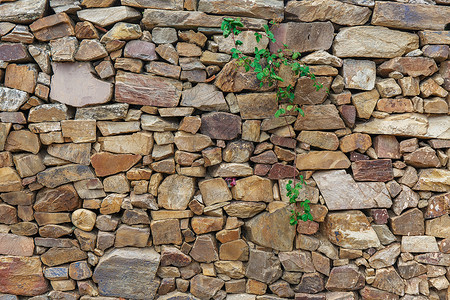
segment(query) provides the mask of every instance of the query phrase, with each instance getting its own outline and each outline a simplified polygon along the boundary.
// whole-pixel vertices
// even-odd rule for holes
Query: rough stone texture
[[[195,188],[194,190],[195,179],[193,178],[177,175],[170,175],[162,182],[158,189],[158,194],[160,195],[158,198],[158,204],[166,209],[170,209],[174,210],[181,209],[181,210],[186,209],[187,206],[194,194]]]
[[[15,2],[3,3],[0,7],[0,21],[5,22],[9,22],[29,24],[29,23],[43,17],[46,6],[47,0],[20,0]]]
[[[210,1],[204,0],[200,0],[198,4],[198,10],[208,13],[235,15],[267,19],[275,19],[283,17],[283,10],[284,10],[282,1],[278,0],[263,1],[259,0],[253,0],[248,2],[234,1],[216,0]]]
[[[100,259],[99,263],[95,269],[93,276],[94,281],[99,284],[99,291],[101,295],[113,297],[125,297],[133,299],[141,299],[145,297],[154,296],[156,292],[155,285],[153,281],[160,261],[160,255],[150,248],[136,249],[138,248],[123,248],[121,249],[115,249],[107,253]]]

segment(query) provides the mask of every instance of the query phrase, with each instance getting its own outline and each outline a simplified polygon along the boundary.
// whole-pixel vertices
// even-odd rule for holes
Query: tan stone
[[[342,152],[338,151],[312,151],[305,154],[301,154],[297,155],[296,167],[300,170],[316,170],[339,169],[345,169],[350,166],[350,162],[348,158]]]
[[[78,209],[72,213],[72,222],[76,227],[81,229],[85,231],[91,231],[93,228],[95,224],[96,220],[96,214],[93,212],[89,210],[85,209]]]
[[[213,145],[211,139],[209,136],[201,134],[191,134],[180,131],[176,133],[174,141],[178,149],[183,151],[192,152],[197,152],[202,150],[209,146]]]
[[[57,248],[55,247],[50,249],[45,253],[41,255],[41,259],[44,264],[48,266],[54,266],[70,262],[82,260],[87,258],[87,254],[81,250],[77,247],[63,248]]]
[[[86,40],[82,40],[77,51],[75,55],[75,59],[79,61],[89,61],[98,60],[107,56],[108,56],[108,53],[101,43],[97,40],[88,40],[84,39]]]
[[[275,93],[258,93],[256,94],[241,94],[237,96],[237,99],[242,119],[263,119],[272,117],[275,113],[277,109],[277,101]]]
[[[119,23],[115,23],[113,27],[101,38],[101,42],[104,43],[116,40],[121,40],[125,41],[129,40],[138,39],[142,36],[142,31],[139,25],[140,24],[133,24],[122,22],[117,22]]]
[[[152,133],[144,132],[138,132],[131,135],[123,135],[107,137],[103,137],[99,138],[99,142],[102,150],[114,153],[127,153],[141,155],[147,155],[151,152],[153,145],[153,137]]]
[[[237,180],[236,185],[232,188],[233,198],[237,200],[250,201],[256,201],[269,202],[273,201],[273,193],[272,184],[270,180],[255,175],[253,176]]]
[[[193,178],[177,175],[170,175],[162,182],[158,189],[158,204],[163,207],[167,209],[174,210],[182,210],[187,208],[189,202],[194,195],[194,191],[195,179]]]
[[[18,191],[22,189],[22,185],[21,180],[19,176],[13,168],[9,167],[2,167],[4,168],[0,168],[0,191],[3,192],[7,192]]]
[[[96,120],[61,120],[61,126],[63,137],[67,138],[74,143],[96,142]]]
[[[98,177],[99,176],[106,176],[118,173],[122,171],[127,171],[141,159],[141,155],[123,154],[113,154],[105,152],[97,153],[91,157],[92,166],[93,166]]]
[[[305,105],[303,109],[305,116],[299,115],[294,125],[294,130],[322,130],[337,129],[344,128],[345,124],[339,116],[339,113],[334,105]]]
[[[26,65],[9,64],[6,69],[5,76],[5,86],[11,88],[21,90],[30,93],[34,93],[37,81],[38,71],[35,65],[30,64]]]
[[[199,182],[199,188],[204,202],[207,206],[222,202],[231,201],[232,197],[231,193],[225,181],[221,178],[217,178],[213,179],[209,179]]]
[[[340,143],[340,147],[341,151],[345,153],[357,150],[364,152],[372,145],[372,141],[369,135],[365,134],[358,133],[354,133],[341,138]]]
[[[27,177],[29,177],[35,175],[41,171],[45,169],[44,163],[43,165],[42,160],[38,155],[26,154],[20,154],[13,157],[14,163],[19,174],[22,178]]]
[[[446,214],[442,216],[441,217],[426,221],[426,227],[425,234],[431,236],[441,238],[449,238],[450,236],[449,223],[450,225],[450,217]]]
[[[59,13],[42,18],[41,18],[31,24],[30,23],[30,28],[34,35],[37,40],[46,42],[55,39],[67,36],[71,36],[75,35],[74,27],[73,22],[70,18],[66,13]]]
[[[146,227],[142,228],[134,227],[122,224],[119,227],[117,231],[114,246],[117,247],[143,247],[147,246],[148,241],[150,234],[150,228]]]
[[[6,151],[16,152],[23,151],[30,152],[34,154],[38,153],[40,149],[40,144],[39,139],[37,135],[29,131],[23,130],[13,131],[8,135],[5,146]]]
[[[191,225],[194,232],[199,235],[199,234],[210,233],[208,232],[218,231],[222,229],[224,225],[224,219],[221,217],[196,217],[198,216],[191,218]]]
[[[380,75],[386,77],[390,73],[396,71],[409,76],[413,77],[417,77],[422,75],[429,76],[435,73],[438,69],[436,64],[434,60],[430,58],[420,57],[397,57],[383,63],[379,66],[377,70]]]
[[[175,219],[170,219],[166,220],[152,221],[151,224],[151,229],[153,240],[154,245],[172,244],[181,245],[182,243],[182,238],[180,228],[180,224],[179,220]]]

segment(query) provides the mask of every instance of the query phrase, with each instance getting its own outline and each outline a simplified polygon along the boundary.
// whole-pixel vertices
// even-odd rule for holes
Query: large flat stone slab
[[[181,96],[182,84],[180,81],[148,74],[138,74],[120,71],[116,74],[115,96],[117,101],[131,104],[157,106],[160,107],[173,107],[177,106]]]
[[[155,280],[155,275],[159,265],[160,259],[160,255],[152,248],[127,248],[115,249],[105,254],[100,260],[93,274],[93,279],[98,285],[100,295],[104,296],[130,298],[131,299],[152,299],[154,296],[159,285],[159,282]]]
[[[351,175],[347,174],[345,170],[332,170],[328,171],[315,172],[312,177],[316,182],[329,210],[361,209],[372,208],[388,208],[392,206],[392,201],[384,183],[380,182],[355,182]]]
[[[91,64],[86,62],[78,62],[74,63],[52,63],[54,75],[52,76],[50,98],[55,101],[76,107],[82,107],[88,105],[102,104],[107,102],[111,99],[113,91],[113,84],[98,79],[92,74],[93,70]]]
[[[8,22],[28,24],[38,19],[43,17],[46,8],[47,0],[18,0],[18,1],[6,3],[2,3],[0,6],[0,22]]]
[[[225,14],[258,18],[267,19],[282,19],[284,15],[284,4],[282,0],[252,0],[248,1],[234,0],[200,0],[198,4],[198,11],[216,14]]]

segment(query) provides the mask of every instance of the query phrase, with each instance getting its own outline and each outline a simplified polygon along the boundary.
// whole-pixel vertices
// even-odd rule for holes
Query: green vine
[[[267,49],[258,49],[256,46],[252,57],[244,55],[237,47],[243,45],[242,41],[235,38],[242,32],[241,30],[244,26],[240,19],[224,18],[221,27],[225,38],[231,36],[234,42],[235,47],[231,49],[232,58],[236,60],[238,66],[243,66],[246,72],[252,71],[256,74],[256,78],[260,81],[260,89],[266,84],[270,87],[277,85],[278,82],[284,82],[284,80],[278,73],[282,65],[288,66],[295,74],[301,77],[307,76],[313,81],[313,85],[317,91],[321,89],[323,85],[317,82],[315,75],[309,71],[309,67],[300,63],[298,59],[300,58],[301,54],[295,51],[291,51],[285,43],[282,49],[278,49],[277,53],[272,53]],[[291,210],[290,225],[297,225],[299,220],[306,221],[313,219],[310,212],[309,199],[299,200],[300,191],[306,183],[300,174],[297,184],[296,182],[294,186],[292,180],[286,185],[287,195],[291,204],[298,204],[302,210],[298,211],[295,209]],[[290,111],[297,112],[304,116],[304,112],[294,101],[295,95],[293,86],[289,84],[287,87],[278,87],[276,95],[279,102],[287,101],[289,104],[284,108],[282,107],[277,110],[274,116],[280,117]],[[254,33],[256,40],[259,43],[264,36],[274,43],[276,42],[274,35],[267,24],[264,24],[264,34],[257,32]],[[277,26],[276,21],[270,21],[271,26]],[[285,117],[287,126],[288,123]]]

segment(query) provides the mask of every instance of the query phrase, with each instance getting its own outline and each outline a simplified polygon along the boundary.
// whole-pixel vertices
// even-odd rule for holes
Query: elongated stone
[[[381,159],[379,160],[361,160],[357,161],[352,164],[353,177],[358,181],[373,181],[386,182],[392,180],[394,177],[393,172],[392,163],[390,159]]]
[[[301,154],[297,155],[296,167],[300,170],[317,170],[340,169],[345,169],[350,167],[350,161],[345,154],[339,151],[312,151],[305,154]]]
[[[37,174],[37,181],[41,184],[45,186],[50,188],[54,188],[60,185],[71,182],[95,178],[95,176],[90,167],[83,165],[71,164],[66,165],[52,168],[49,168]]]
[[[33,210],[40,212],[59,212],[68,211],[70,212],[76,209],[81,207],[81,202],[74,188],[71,184],[67,184],[53,189],[51,188],[46,188],[42,189],[38,192],[36,196],[36,200],[33,206]]]
[[[276,19],[283,18],[284,14],[284,6],[282,1],[278,0],[253,0],[244,2],[237,0],[227,1],[229,0],[200,0],[198,4],[198,10],[208,13],[219,14],[227,14],[232,15],[266,19]]]
[[[54,266],[70,262],[82,260],[87,258],[87,253],[81,250],[77,247],[65,248],[60,248],[52,247],[48,251],[41,255],[41,259],[44,264],[48,266]]]
[[[34,35],[37,40],[44,41],[48,41],[66,36],[71,36],[75,35],[73,23],[69,17],[66,13],[58,13],[60,14],[51,15],[40,19],[34,22],[29,26]]]
[[[131,104],[146,105],[164,107],[173,107],[177,106],[181,95],[182,85],[180,81],[148,74],[138,74],[120,71],[116,74],[115,96],[117,101]]]
[[[92,23],[103,27],[111,25],[121,21],[130,20],[135,20],[141,17],[141,13],[133,8],[125,6],[115,6],[117,7],[98,8],[94,8],[81,10],[77,12],[78,18],[83,21],[88,21]]]
[[[96,175],[101,177],[116,174],[120,172],[127,171],[141,159],[141,155],[125,154],[113,154],[106,152],[95,153],[91,158],[91,163],[95,170]]]
[[[23,91],[12,89],[5,87],[0,87],[0,111],[14,112],[19,110],[20,107],[28,101],[29,97],[27,93]]]
[[[45,0],[21,0],[17,1],[4,3],[0,6],[0,22],[11,22],[15,23],[28,24],[38,19],[43,17],[45,12],[47,1]]]
[[[340,118],[339,113],[335,106],[330,104],[331,105],[305,105],[303,109],[305,116],[299,115],[294,125],[294,130],[325,130],[345,128],[345,125],[342,119]]]
[[[386,77],[392,72],[396,71],[401,73],[412,77],[425,76],[429,76],[433,74],[438,71],[437,65],[433,59],[424,57],[397,57],[382,63],[377,69],[378,73],[383,76]]]
[[[0,254],[3,255],[27,256],[32,256],[34,251],[34,243],[32,238],[22,236],[14,234],[0,233]]]
[[[432,191],[439,192],[450,192],[450,171],[442,169],[425,169],[420,171],[419,175],[419,179],[416,184],[413,188],[415,190]]]

